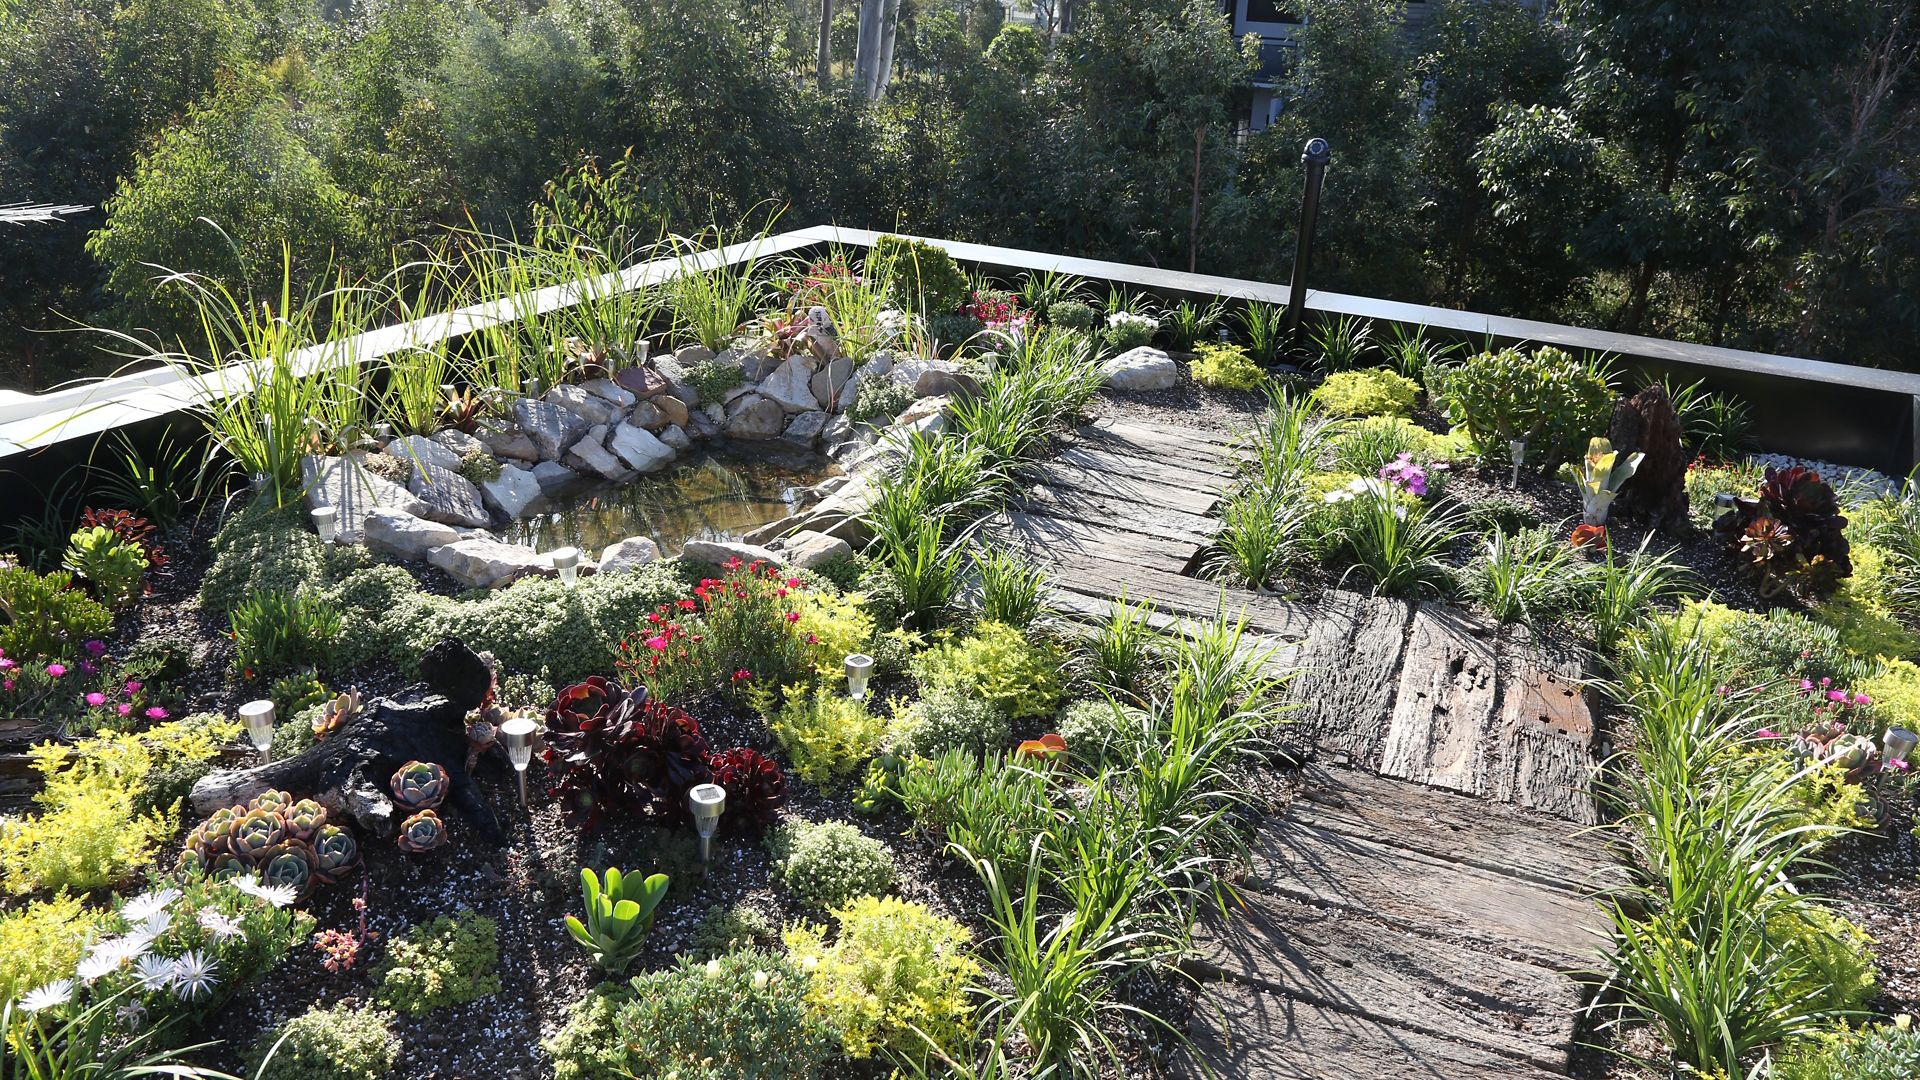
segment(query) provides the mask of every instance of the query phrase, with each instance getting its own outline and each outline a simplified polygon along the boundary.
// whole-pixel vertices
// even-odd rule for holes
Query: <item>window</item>
[[[1282,0],[1246,0],[1246,21],[1254,22],[1298,24],[1301,20],[1297,11],[1283,5]]]

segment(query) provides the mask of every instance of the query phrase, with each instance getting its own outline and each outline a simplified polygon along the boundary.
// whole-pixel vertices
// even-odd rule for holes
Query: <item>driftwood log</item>
[[[192,808],[203,817],[222,807],[245,803],[260,792],[277,789],[319,801],[331,814],[348,816],[372,836],[397,836],[401,814],[389,794],[390,776],[411,759],[435,763],[445,768],[451,781],[447,801],[493,845],[505,844],[505,836],[465,767],[469,749],[465,729],[467,716],[484,702],[493,678],[486,661],[462,644],[449,639],[436,644],[421,660],[423,682],[363,708],[361,714],[320,743],[292,757],[249,768],[213,772],[196,783],[189,794]]]
[[[1692,534],[1685,484],[1687,459],[1680,420],[1662,385],[1650,384],[1630,398],[1615,402],[1608,435],[1614,450],[1624,456],[1637,451],[1646,454],[1637,471],[1621,487],[1614,511],[1643,518],[1652,528],[1683,539]]]

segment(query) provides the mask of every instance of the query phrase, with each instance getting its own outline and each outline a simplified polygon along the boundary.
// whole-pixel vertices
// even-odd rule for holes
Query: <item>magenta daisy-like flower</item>
[[[145,715],[148,719],[155,720],[165,720],[168,716],[168,712],[164,707],[154,706],[145,710]]]
[[[46,664],[46,673],[53,678],[59,678],[64,676],[68,670],[65,665],[57,662]]]
[[[97,691],[85,694],[85,701],[88,706],[93,707],[101,706],[105,704],[105,695]]]

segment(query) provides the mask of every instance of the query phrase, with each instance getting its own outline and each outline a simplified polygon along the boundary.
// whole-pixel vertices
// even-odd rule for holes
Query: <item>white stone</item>
[[[499,458],[519,460],[530,463],[540,461],[541,457],[539,449],[523,431],[498,421],[484,421],[476,428],[476,438]]]
[[[448,428],[435,432],[430,437],[433,442],[437,443],[462,458],[471,453],[488,451],[488,445],[475,436],[455,429]]]
[[[605,443],[609,431],[605,425],[596,425],[574,444],[566,456],[565,463],[577,471],[617,481],[629,479],[634,475],[633,471],[608,450]]]
[[[650,538],[637,536],[624,539],[607,546],[601,553],[597,570],[601,574],[635,570],[659,559],[658,547]]]
[[[581,389],[594,396],[603,399],[618,409],[625,410],[633,407],[637,400],[634,394],[608,379],[600,378],[581,384]]]
[[[823,407],[836,412],[845,408],[854,399],[843,395],[848,386],[855,367],[850,358],[838,357],[820,368],[812,377],[810,384],[810,392]]]
[[[499,476],[495,479],[482,481],[479,486],[486,505],[510,521],[519,519],[544,495],[543,488],[534,470],[503,462]]]
[[[658,437],[662,443],[677,450],[686,450],[692,445],[692,439],[682,427],[672,424],[660,432]]]
[[[585,483],[584,479],[577,473],[568,467],[557,462],[543,461],[534,465],[531,471],[545,496],[552,497],[562,494]]]
[[[409,491],[427,505],[418,515],[450,525],[476,527],[488,525],[491,519],[478,488],[458,472],[434,463],[416,462],[414,473],[409,483]]]
[[[337,538],[344,543],[359,543],[364,536],[363,522],[374,509],[384,507],[418,515],[427,505],[402,486],[373,474],[360,465],[358,457],[309,457],[302,460],[301,475],[308,508],[331,507],[336,508]]]
[[[758,394],[777,403],[787,412],[796,413],[818,410],[821,405],[810,390],[811,368],[799,355],[787,360],[758,386]]]
[[[619,411],[610,402],[590,394],[579,386],[571,385],[560,385],[550,390],[542,397],[546,402],[569,410],[591,424],[606,424],[619,415]]]
[[[461,536],[453,526],[427,520],[406,512],[385,508],[377,508],[364,519],[365,543],[369,549],[407,560],[416,560],[425,556],[430,549],[458,542]]]
[[[687,541],[682,548],[681,555],[691,561],[722,565],[732,558],[738,558],[744,563],[759,561],[776,564],[782,561],[779,554],[765,547],[734,541],[696,539]]]
[[[498,588],[522,577],[542,575],[552,569],[549,558],[527,547],[483,539],[468,539],[430,549],[427,560],[470,588]]]
[[[418,435],[408,435],[396,438],[388,444],[387,452],[416,464],[416,472],[421,464],[435,465],[456,471],[462,463],[460,454],[429,437]]]
[[[787,536],[780,544],[783,556],[790,565],[801,568],[813,568],[836,558],[852,554],[852,547],[846,540],[811,530],[801,530]]]
[[[1101,365],[1106,377],[1106,385],[1118,390],[1145,391],[1169,389],[1176,385],[1178,378],[1177,363],[1166,353],[1150,346],[1141,346],[1107,360]]]
[[[545,401],[522,398],[514,402],[513,411],[517,423],[536,448],[542,460],[556,462],[589,426],[578,414]]]
[[[676,457],[677,452],[648,430],[628,423],[622,423],[613,429],[607,445],[608,449],[634,471],[642,473],[654,472],[664,467]]]

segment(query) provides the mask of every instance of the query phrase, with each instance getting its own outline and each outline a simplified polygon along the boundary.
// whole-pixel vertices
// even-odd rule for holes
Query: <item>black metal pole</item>
[[[1291,347],[1298,348],[1304,312],[1308,272],[1320,197],[1325,172],[1330,160],[1329,144],[1322,138],[1316,137],[1309,140],[1304,147],[1301,162],[1306,171],[1296,248],[1289,287],[1289,300],[1285,320],[1286,335]]]

